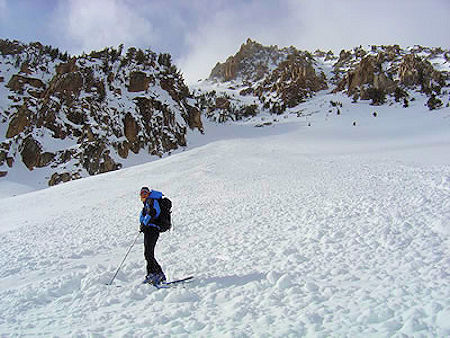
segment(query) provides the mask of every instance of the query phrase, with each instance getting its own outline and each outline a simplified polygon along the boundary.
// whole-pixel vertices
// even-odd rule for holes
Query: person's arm
[[[154,215],[152,215],[153,220],[154,219],[158,218],[161,212],[160,206],[158,201],[159,200],[155,199],[153,205]]]
[[[149,224],[152,218],[151,213],[152,213],[152,209],[150,205],[146,202],[142,211],[141,210],[141,215],[140,220],[142,225],[146,226]]]

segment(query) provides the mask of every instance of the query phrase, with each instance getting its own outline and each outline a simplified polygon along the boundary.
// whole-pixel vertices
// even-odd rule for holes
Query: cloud
[[[8,10],[6,0],[0,0],[0,18],[4,19],[5,18],[6,18],[8,14]]]
[[[349,49],[360,45],[367,46],[373,44],[399,44],[404,47],[418,44],[448,48],[450,25],[447,19],[450,8],[449,0],[380,0],[376,1],[356,0],[316,0],[312,1],[300,0],[259,1],[253,0],[241,1],[233,0],[207,3],[200,0],[193,2],[196,22],[195,26],[190,25],[184,34],[184,49],[177,61],[189,83],[206,78],[214,65],[219,61],[223,62],[227,57],[236,53],[242,43],[249,37],[265,45],[294,46],[302,50],[314,51],[315,49],[332,50],[338,53],[342,49]]]
[[[55,14],[52,26],[58,38],[67,50],[73,53],[102,49],[107,46],[117,46],[122,43],[126,45],[141,45],[145,44],[149,45],[153,41],[158,41],[153,29],[149,21],[139,13],[139,6],[133,6],[133,1],[119,0],[70,0],[60,2]]]
[[[447,18],[450,8],[450,3],[446,0],[398,0],[394,1],[388,0],[369,1],[355,0],[336,0],[332,1],[318,0],[312,2],[291,0],[291,15],[304,22],[304,31],[293,40],[295,44],[311,49],[316,48],[326,48],[335,50],[346,49],[361,45],[378,44],[398,44],[405,46],[420,44],[429,46],[434,45],[442,45],[443,41],[449,41],[444,32],[450,30],[450,26]]]
[[[380,0],[376,1],[358,0],[281,0],[277,1],[263,0],[192,0],[188,1],[172,0],[64,0],[52,2],[36,1],[35,11],[47,11],[53,19],[48,31],[41,32],[41,36],[51,34],[47,40],[61,49],[74,53],[87,52],[121,44],[162,52],[170,52],[188,82],[206,78],[216,63],[225,61],[228,56],[235,54],[248,37],[265,45],[294,46],[302,50],[331,49],[336,52],[361,45],[378,44],[399,44],[403,46],[418,44],[448,48],[450,40],[448,33],[450,26],[447,16],[450,11],[450,2],[446,0]],[[31,34],[42,25],[38,26],[27,16]],[[17,18],[27,12],[11,3],[10,8],[17,8]],[[6,7],[6,0],[0,0],[0,8]],[[18,24],[15,30],[24,29]]]
[[[191,83],[197,80],[206,78],[214,65],[219,61],[223,62],[228,56],[236,53],[242,43],[251,38],[263,44],[271,44],[284,43],[283,32],[289,29],[290,20],[286,20],[287,1],[267,2],[253,0],[255,1],[234,1],[231,6],[225,2],[212,8],[207,5],[197,13],[199,25],[185,33],[185,41],[186,48],[185,52],[177,61],[184,73],[185,80]]]

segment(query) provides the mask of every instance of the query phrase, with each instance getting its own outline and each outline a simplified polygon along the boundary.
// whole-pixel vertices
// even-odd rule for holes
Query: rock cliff
[[[143,51],[132,47],[125,53],[121,45],[119,49],[107,48],[101,51],[75,57],[60,53],[57,49],[37,43],[25,44],[16,41],[0,40],[0,115],[1,119],[0,152],[0,170],[5,177],[16,166],[23,164],[30,171],[46,167],[48,184],[52,185],[77,178],[118,169],[132,156],[161,156],[186,145],[186,128],[202,130],[201,115],[179,71],[173,64],[169,54],[157,54],[149,50]]]

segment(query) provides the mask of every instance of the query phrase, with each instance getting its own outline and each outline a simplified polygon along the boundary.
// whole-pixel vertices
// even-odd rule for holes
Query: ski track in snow
[[[275,136],[221,141],[152,163],[89,179],[72,182],[59,187],[0,201],[3,210],[14,205],[13,218],[20,222],[39,208],[53,212],[0,235],[0,335],[5,336],[29,335],[34,336],[169,336],[290,337],[305,336],[429,336],[442,337],[450,335],[450,241],[450,164],[428,165],[410,160],[402,149],[389,152],[330,153],[308,152],[297,131]],[[107,286],[136,235],[140,208],[137,192],[143,184],[165,192],[174,202],[174,231],[160,235],[156,255],[170,280],[191,275],[196,277],[191,283],[168,290],[158,290],[140,283],[144,276],[143,241],[141,235],[111,287]],[[74,208],[46,207],[45,198],[64,198],[73,197]],[[43,200],[27,207],[27,201],[35,196]],[[408,150],[419,157],[427,148]],[[449,142],[442,149],[449,150]]]

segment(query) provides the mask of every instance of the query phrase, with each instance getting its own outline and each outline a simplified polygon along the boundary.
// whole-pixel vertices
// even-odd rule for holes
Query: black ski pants
[[[153,227],[149,227],[144,230],[144,256],[146,260],[147,264],[147,275],[154,273],[161,273],[162,269],[155,258],[154,254],[156,243],[159,237],[159,230]]]

